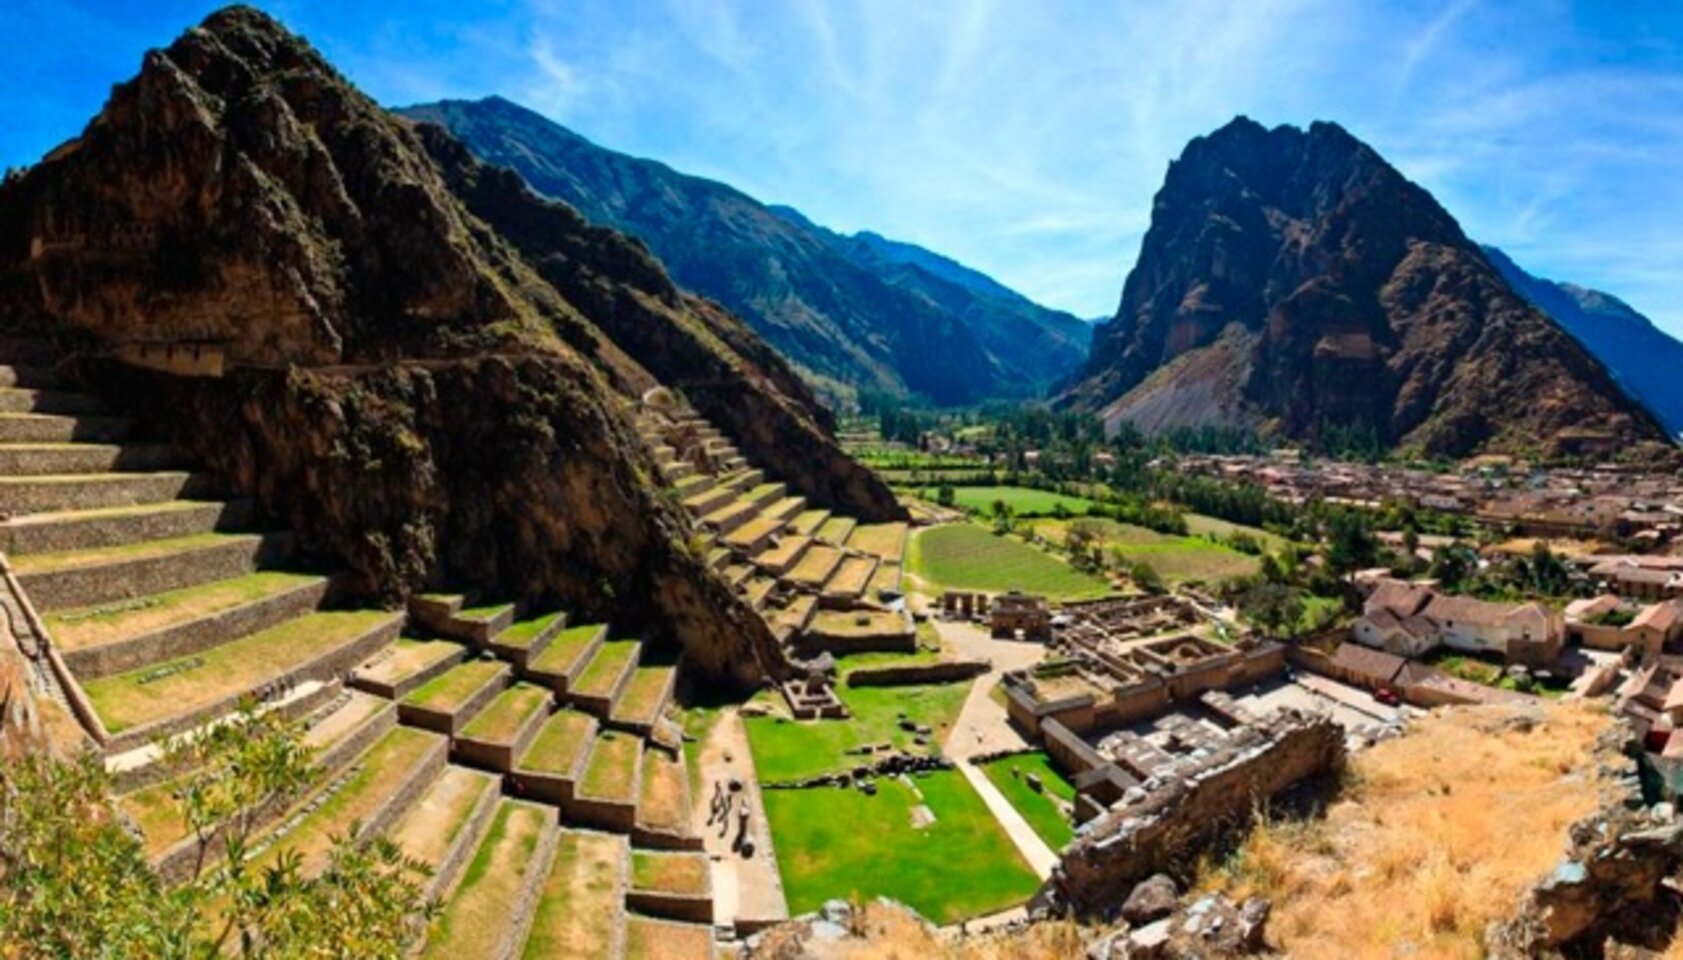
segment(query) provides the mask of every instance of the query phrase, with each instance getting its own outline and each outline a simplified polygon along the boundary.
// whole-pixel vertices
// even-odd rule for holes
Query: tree
[[[937,493],[937,503],[941,506],[950,508],[954,505],[956,498],[956,493],[954,487],[948,483],[942,483],[939,487]]]
[[[1128,568],[1129,576],[1140,589],[1148,593],[1161,593],[1166,588],[1161,576],[1149,562],[1141,561]]]
[[[1430,573],[1433,578],[1437,579],[1445,590],[1453,591],[1464,583],[1477,569],[1478,559],[1472,548],[1460,542],[1456,542],[1435,551]]]
[[[1103,546],[1104,529],[1097,521],[1087,519],[1070,522],[1065,535],[1065,543],[1073,561],[1078,567],[1087,568],[1098,565]]]
[[[406,858],[389,841],[357,842],[353,835],[333,838],[325,867],[314,874],[292,853],[257,859],[248,855],[261,816],[294,798],[316,775],[297,726],[247,704],[234,719],[198,736],[165,746],[165,761],[177,771],[184,816],[200,847],[196,870],[185,882],[171,888],[151,868],[139,841],[123,828],[109,802],[111,783],[101,759],[91,751],[70,763],[37,756],[0,768],[0,940],[6,958],[77,956],[197,958],[220,956],[404,958],[435,909],[424,894],[425,865]],[[225,857],[213,865],[208,850],[220,840]]]
[[[1294,588],[1275,583],[1263,583],[1252,587],[1239,597],[1239,609],[1246,618],[1269,636],[1290,637],[1295,635],[1304,618],[1306,606],[1302,592]]]
[[[1373,565],[1378,558],[1378,543],[1363,517],[1351,511],[1340,511],[1332,515],[1327,532],[1326,560],[1330,570],[1337,576],[1348,576],[1356,571]]]
[[[1002,535],[1010,531],[1014,514],[1013,508],[1004,499],[996,499],[991,506],[991,513],[993,520],[993,529],[996,534]]]

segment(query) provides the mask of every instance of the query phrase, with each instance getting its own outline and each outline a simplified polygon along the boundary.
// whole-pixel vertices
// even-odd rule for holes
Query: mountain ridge
[[[1324,431],[1367,432],[1385,446],[1453,457],[1483,450],[1594,451],[1665,439],[1657,421],[1626,397],[1603,366],[1555,323],[1511,290],[1446,209],[1336,123],[1268,128],[1241,116],[1210,134],[1193,139],[1168,168],[1136,266],[1129,272],[1117,314],[1097,330],[1087,366],[1059,393],[1059,405],[1099,412],[1110,422],[1137,419],[1155,428],[1220,423],[1311,442]]]
[[[401,115],[444,125],[484,159],[516,169],[538,193],[570,204],[590,221],[618,228],[640,238],[683,286],[724,303],[817,382],[900,395],[920,395],[942,405],[961,405],[994,397],[1030,397],[1080,363],[1084,345],[1064,317],[1021,298],[1010,300],[850,248],[842,237],[798,215],[791,217],[720,181],[690,176],[659,162],[611,151],[503,97],[443,102],[402,108]]]

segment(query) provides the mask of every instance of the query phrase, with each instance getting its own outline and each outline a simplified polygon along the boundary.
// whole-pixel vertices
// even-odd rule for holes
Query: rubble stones
[[[1174,910],[1179,894],[1175,881],[1163,874],[1156,874],[1135,887],[1123,905],[1121,913],[1124,919],[1131,924],[1138,926],[1151,923],[1167,916]]]

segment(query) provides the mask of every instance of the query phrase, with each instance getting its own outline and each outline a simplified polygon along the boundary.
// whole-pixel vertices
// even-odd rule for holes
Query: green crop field
[[[1189,532],[1194,535],[1217,537],[1229,537],[1235,534],[1246,534],[1256,539],[1266,551],[1277,552],[1290,544],[1286,538],[1259,528],[1243,525],[1216,518],[1188,512],[1184,517]]]
[[[1074,838],[1074,828],[1054,798],[1072,804],[1076,792],[1074,786],[1055,769],[1044,752],[1037,752],[1002,758],[981,767],[986,775],[1030,825],[1054,851],[1059,851]],[[1026,780],[1029,774],[1037,776],[1044,787],[1044,791],[1035,791]]]
[[[922,800],[899,779],[878,780],[876,797],[848,787],[764,791],[764,801],[791,914],[815,911],[827,899],[854,896],[866,901],[882,895],[906,903],[939,925],[987,914],[1024,902],[1038,887],[1037,879],[964,776],[955,770],[912,779]],[[922,828],[913,827],[912,812],[922,802],[935,820]]]
[[[926,529],[911,540],[908,553],[908,568],[934,588],[972,589],[1000,592],[1015,589],[1065,600],[1099,597],[1110,591],[1105,581],[1079,571],[1060,560],[1013,537],[998,536],[976,525],[957,524]]]
[[[1220,543],[1197,536],[1181,536],[1159,533],[1150,529],[1100,518],[1088,518],[1081,521],[1095,524],[1102,532],[1102,543],[1107,559],[1112,555],[1112,547],[1117,547],[1129,562],[1148,562],[1167,582],[1214,581],[1230,577],[1254,574],[1260,569],[1260,559],[1240,552]],[[1068,526],[1076,521],[1042,520],[1035,523],[1036,532],[1050,541],[1061,543]]]
[[[1085,514],[1094,502],[1082,497],[1065,495],[1050,491],[1022,487],[1000,486],[959,486],[954,488],[954,504],[959,507],[990,513],[994,501],[1004,501],[1019,517],[1052,516],[1060,503],[1071,514]],[[933,502],[937,500],[938,489],[929,488],[920,492],[920,496]]]

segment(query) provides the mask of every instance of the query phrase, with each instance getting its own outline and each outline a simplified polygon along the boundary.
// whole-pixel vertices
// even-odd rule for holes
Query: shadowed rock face
[[[1257,424],[1291,438],[1310,439],[1330,425],[1370,430],[1387,444],[1454,456],[1480,449],[1545,449],[1562,436],[1599,438],[1611,443],[1661,439],[1654,419],[1623,396],[1603,367],[1540,312],[1515,294],[1436,201],[1335,124],[1268,130],[1242,117],[1206,137],[1193,140],[1171,168],[1155,201],[1152,222],[1115,319],[1099,327],[1087,368],[1061,395],[1062,404],[1128,418],[1136,409],[1163,410],[1157,391],[1187,391],[1175,376],[1153,376],[1163,367],[1216,346],[1244,362],[1181,363],[1182,370],[1240,370],[1217,387],[1218,400],[1196,411],[1184,406],[1172,426],[1201,423]]]
[[[471,586],[502,597],[551,601],[680,643],[695,669],[746,683],[781,668],[775,642],[761,620],[691,554],[689,521],[653,481],[657,473],[628,421],[628,402],[663,376],[707,382],[758,418],[737,440],[754,457],[780,442],[805,456],[767,463],[819,499],[873,518],[892,508],[886,492],[834,447],[804,388],[762,343],[714,305],[679,296],[647,252],[605,230],[524,240],[567,289],[562,292],[461,201],[413,125],[389,115],[349,85],[314,50],[262,13],[237,6],[215,14],[166,49],[153,52],[79,137],[0,189],[0,316],[14,332],[49,336],[72,348],[157,340],[214,340],[237,368],[223,380],[174,380],[91,361],[79,367],[96,390],[148,418],[296,528],[306,551],[351,568],[364,595],[393,603],[424,584]]]

